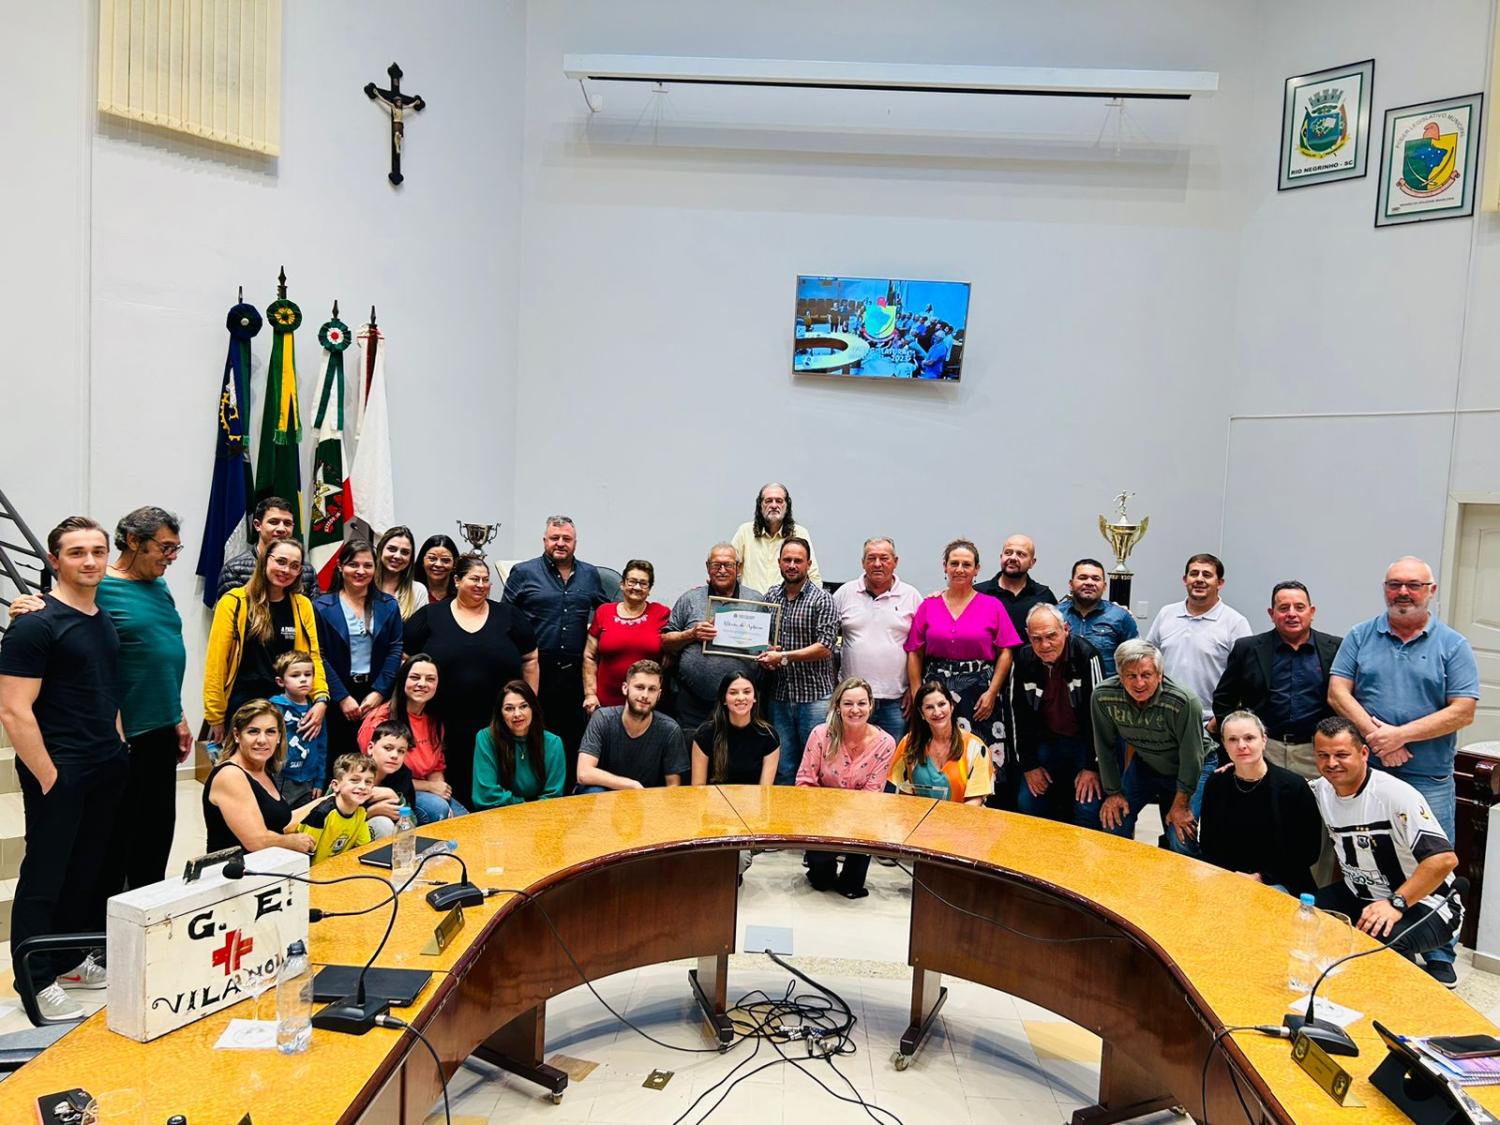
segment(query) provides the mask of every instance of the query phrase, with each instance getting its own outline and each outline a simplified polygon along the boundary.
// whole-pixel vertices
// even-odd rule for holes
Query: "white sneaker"
[[[73,971],[59,975],[56,979],[56,983],[64,988],[73,988],[91,990],[105,989],[107,985],[107,968],[99,963],[92,952]]]
[[[55,981],[37,993],[38,1006],[43,1020],[48,1023],[80,1020],[85,1016],[82,1007],[64,991],[60,984]]]

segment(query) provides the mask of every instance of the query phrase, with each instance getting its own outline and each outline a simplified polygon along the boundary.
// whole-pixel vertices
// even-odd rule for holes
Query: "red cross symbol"
[[[212,964],[216,966],[223,965],[226,977],[239,969],[242,957],[253,951],[253,938],[248,937],[241,939],[239,930],[226,932],[224,945],[212,953]]]

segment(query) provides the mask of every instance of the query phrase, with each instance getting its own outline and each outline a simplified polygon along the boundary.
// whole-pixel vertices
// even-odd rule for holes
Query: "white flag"
[[[369,525],[374,537],[396,524],[391,458],[388,411],[384,373],[385,341],[383,332],[368,323],[356,333],[361,352],[359,391],[363,398],[363,408],[359,415],[359,433],[350,477],[355,515]]]

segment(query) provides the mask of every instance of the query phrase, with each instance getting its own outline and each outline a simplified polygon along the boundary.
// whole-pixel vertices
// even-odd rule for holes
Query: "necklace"
[[[1237,790],[1242,793],[1248,793],[1253,792],[1268,774],[1263,774],[1254,781],[1247,785],[1243,784],[1241,780],[1237,774],[1232,774],[1233,779]]]

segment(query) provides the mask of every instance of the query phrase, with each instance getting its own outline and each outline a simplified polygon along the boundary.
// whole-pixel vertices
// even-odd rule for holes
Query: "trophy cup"
[[[484,547],[494,540],[501,525],[498,523],[492,524],[474,523],[461,521],[457,521],[461,536],[467,540],[472,548],[472,553],[484,557]]]
[[[1110,572],[1109,601],[1129,609],[1133,573],[1125,563],[1134,547],[1146,534],[1149,524],[1149,517],[1143,517],[1138,523],[1130,521],[1126,512],[1127,500],[1135,494],[1123,491],[1115,496],[1116,520],[1111,524],[1104,515],[1099,515],[1099,527],[1101,534],[1110,545],[1116,558],[1116,565]]]

